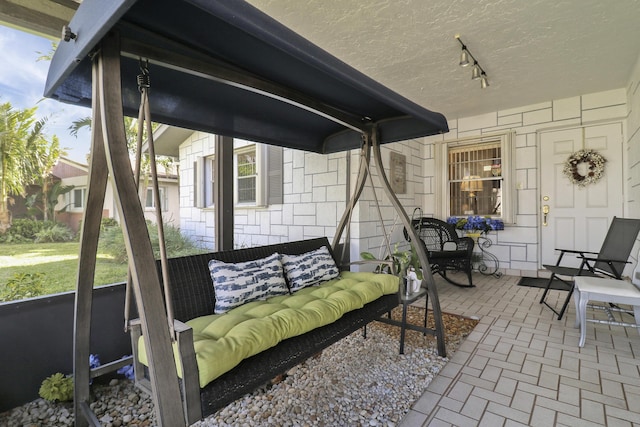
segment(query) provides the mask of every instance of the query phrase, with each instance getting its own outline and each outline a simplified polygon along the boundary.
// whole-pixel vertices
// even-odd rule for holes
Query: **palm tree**
[[[135,158],[137,149],[138,121],[136,118],[125,116],[124,119],[125,135],[131,159]],[[71,135],[77,138],[79,131],[84,128],[91,128],[92,122],[92,118],[88,116],[74,121],[68,128]],[[143,178],[142,188],[146,188],[149,177],[149,158],[144,152],[141,158],[141,174]],[[174,161],[171,157],[156,155],[156,162],[161,165],[167,170],[171,169]],[[160,124],[152,122],[152,131],[155,131]],[[146,126],[143,131],[143,141],[147,138]],[[142,194],[146,195],[146,191]]]
[[[35,114],[37,107],[20,110],[15,110],[9,102],[0,104],[0,233],[5,231],[11,226],[11,214],[8,207],[14,202],[10,195],[25,195],[27,186],[38,181],[43,175],[43,170],[51,167],[51,158],[55,157],[53,165],[60,153],[59,143],[55,137],[51,143],[47,141],[43,132],[46,121],[46,117],[37,121]]]
[[[57,204],[58,194],[52,194],[52,179],[51,174],[60,156],[66,153],[60,149],[59,139],[54,134],[50,143],[42,138],[39,139],[28,146],[29,152],[36,155],[37,164],[34,165],[33,176],[37,176],[36,182],[40,184],[42,195],[43,205],[44,220],[54,219],[55,211],[55,205]]]

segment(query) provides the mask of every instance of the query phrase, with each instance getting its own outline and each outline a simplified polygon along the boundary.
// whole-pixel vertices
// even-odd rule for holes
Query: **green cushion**
[[[398,289],[398,277],[390,275],[356,272],[342,272],[339,278],[319,285],[302,289],[289,296],[278,296],[266,300],[250,302],[235,308],[224,314],[204,316],[192,320],[186,323],[193,328],[194,344],[199,374],[200,387],[203,387],[247,358],[276,345],[279,341],[299,335],[321,326],[329,324],[340,318],[344,313],[360,308],[384,295],[396,293]],[[139,358],[142,363],[148,364],[144,344],[141,338],[139,345]],[[181,375],[181,368],[179,363],[178,371]]]

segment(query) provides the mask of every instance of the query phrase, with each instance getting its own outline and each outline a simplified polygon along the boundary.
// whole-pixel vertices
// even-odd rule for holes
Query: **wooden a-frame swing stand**
[[[111,179],[114,186],[129,264],[131,281],[149,360],[149,373],[158,426],[178,426],[186,423],[172,347],[172,328],[166,312],[158,273],[133,172],[131,166],[124,133],[120,68],[121,52],[117,33],[111,31],[102,41],[93,59],[92,74],[92,106],[93,110],[91,155],[86,207],[82,224],[80,255],[76,293],[74,342],[75,412],[77,426],[101,425],[89,407],[91,371],[89,367],[92,295],[99,233],[107,180]],[[338,243],[365,184],[372,152],[382,186],[413,241],[418,241],[418,237],[399,201],[393,192],[385,175],[377,139],[377,128],[373,125],[363,132],[363,146],[359,175],[352,197],[338,227],[333,243],[334,249]],[[425,250],[421,244],[415,246],[424,274],[423,285],[431,302],[435,323],[432,333],[436,338],[439,354],[445,356],[444,333],[438,297]]]

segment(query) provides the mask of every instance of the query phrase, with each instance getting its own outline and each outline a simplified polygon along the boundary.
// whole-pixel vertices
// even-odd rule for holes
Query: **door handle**
[[[543,221],[542,225],[545,226],[549,225],[548,224],[547,219],[549,212],[549,205],[544,205],[542,209],[543,215]]]

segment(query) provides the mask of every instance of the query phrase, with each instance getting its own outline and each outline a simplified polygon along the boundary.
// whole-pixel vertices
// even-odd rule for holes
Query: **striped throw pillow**
[[[290,291],[292,292],[333,279],[339,276],[339,271],[334,260],[326,246],[320,248],[300,255],[282,255],[282,261],[286,277],[288,281]]]
[[[290,294],[284,278],[280,254],[276,253],[266,258],[240,263],[227,263],[216,260],[209,261],[209,267],[214,286],[216,302],[214,310],[216,314],[224,313],[235,307],[251,301],[262,300],[275,296]]]

